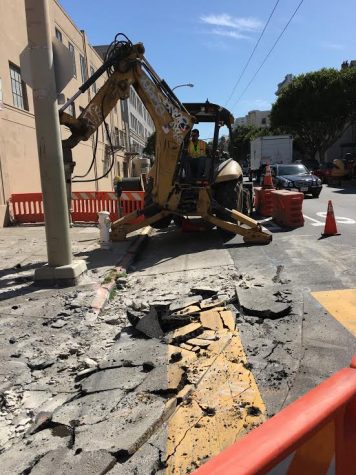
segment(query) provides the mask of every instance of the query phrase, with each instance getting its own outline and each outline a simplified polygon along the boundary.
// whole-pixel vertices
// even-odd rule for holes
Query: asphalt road
[[[356,295],[351,295],[351,303],[338,321],[334,312],[321,303],[314,292],[356,289],[356,249],[354,245],[356,232],[356,210],[355,205],[356,187],[324,187],[319,199],[305,198],[303,208],[306,223],[303,227],[291,230],[283,229],[272,222],[264,222],[264,226],[273,233],[273,242],[265,246],[246,246],[239,235],[224,244],[216,230],[203,233],[182,233],[173,227],[152,237],[146,249],[136,264],[138,273],[142,275],[158,276],[167,287],[174,288],[182,279],[189,288],[189,282],[193,277],[204,280],[206,274],[224,277],[225,268],[227,282],[233,283],[233,267],[237,276],[241,274],[251,276],[252,282],[267,289],[270,284],[282,280],[281,289],[289,292],[293,305],[292,315],[276,320],[265,320],[259,323],[253,318],[240,318],[238,324],[244,349],[269,414],[274,414],[287,404],[304,394],[338,370],[348,365],[356,351]],[[329,199],[333,204],[339,235],[321,239]],[[333,305],[337,307],[344,297],[337,293],[331,293]]]
[[[256,334],[255,326],[251,328],[243,324],[241,329],[245,348],[256,368],[254,375],[271,414],[315,386],[337,370],[349,364],[352,357],[356,352],[356,334],[350,330],[350,325],[345,325],[347,318],[352,321],[356,320],[356,298],[348,309],[351,315],[341,315],[346,320],[340,323],[311,293],[321,291],[332,291],[356,288],[356,249],[354,244],[356,235],[356,210],[355,206],[356,186],[332,187],[324,185],[319,199],[305,198],[303,208],[305,223],[303,227],[292,230],[282,229],[270,222],[263,223],[273,234],[273,241],[269,246],[249,247],[236,247],[241,240],[238,236],[226,244],[237,267],[254,275],[259,274],[265,283],[275,276],[278,267],[281,271],[281,277],[285,276],[293,290],[296,316],[287,332],[281,321],[275,330],[274,338],[281,342],[275,359],[277,369],[281,364],[285,369],[289,367],[289,373],[284,390],[272,391],[270,383],[271,369],[265,366],[254,349],[253,340],[261,336],[261,330]],[[332,201],[338,229],[340,235],[321,239],[321,234],[324,229],[328,200]],[[338,299],[342,299],[342,295],[335,293],[334,306],[338,307]],[[270,332],[266,327],[265,332],[266,339],[271,339]],[[293,348],[293,357],[290,358],[288,345]]]

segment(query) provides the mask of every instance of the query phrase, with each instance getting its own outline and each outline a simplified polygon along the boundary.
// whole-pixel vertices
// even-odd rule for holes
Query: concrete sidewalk
[[[34,270],[47,263],[47,256],[44,226],[21,226],[0,229],[0,453],[15,444],[33,423],[36,414],[51,411],[76,392],[73,375],[97,365],[96,361],[105,359],[109,347],[114,344],[115,333],[112,325],[105,325],[105,319],[98,316],[110,294],[116,287],[115,278],[128,267],[143,240],[147,237],[138,232],[131,235],[127,241],[113,244],[109,250],[101,249],[99,243],[99,229],[95,226],[76,226],[70,229],[74,257],[86,261],[88,270],[76,287],[46,288],[35,285],[33,281]],[[21,473],[20,466],[6,473]]]
[[[36,226],[25,225],[16,227],[0,228],[0,301],[15,298],[26,293],[36,291],[39,287],[33,286],[33,274],[35,269],[47,264],[47,255],[45,229],[42,225]],[[111,249],[105,250],[101,249],[99,243],[99,228],[95,225],[76,225],[70,229],[74,259],[85,259],[88,271],[80,280],[79,287],[98,284],[104,281],[109,271],[122,261],[129,250],[140,236],[139,232],[131,234],[127,241],[111,244]]]

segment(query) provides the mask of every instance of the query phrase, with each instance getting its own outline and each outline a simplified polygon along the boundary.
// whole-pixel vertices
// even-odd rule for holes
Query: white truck
[[[270,165],[277,164],[287,164],[292,163],[293,155],[293,139],[291,135],[279,135],[275,136],[265,136],[256,138],[250,142],[250,178],[256,177],[259,178],[263,165],[270,164]]]

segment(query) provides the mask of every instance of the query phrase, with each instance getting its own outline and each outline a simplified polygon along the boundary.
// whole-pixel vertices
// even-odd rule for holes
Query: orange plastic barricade
[[[344,368],[287,407],[194,472],[195,475],[330,475],[355,475],[356,471],[356,354],[349,368]]]
[[[24,193],[20,194],[12,194],[10,201],[12,204],[12,211],[14,219],[17,223],[33,223],[44,222],[44,213],[43,206],[42,193]]]
[[[114,192],[87,192],[72,192],[71,215],[73,222],[98,222],[98,212],[107,210],[110,214],[110,220],[114,221],[119,218],[118,205],[118,200]],[[14,221],[20,223],[33,223],[44,222],[44,215],[42,193],[28,193],[24,194],[14,194],[11,196],[12,210]],[[124,216],[138,209],[142,209],[144,205],[144,192],[140,191],[128,192],[124,191],[121,196],[120,200],[121,216]],[[143,217],[139,217],[134,222],[144,219]]]
[[[272,208],[273,209],[272,216],[273,220],[278,224],[285,227],[295,228],[304,226],[304,219],[302,209],[304,194],[300,192],[295,192],[287,190],[275,190],[271,192]]]
[[[273,208],[272,197],[271,193],[275,190],[273,189],[265,189],[261,187],[254,187],[255,195],[255,206],[256,210],[261,216],[268,217],[272,216]]]

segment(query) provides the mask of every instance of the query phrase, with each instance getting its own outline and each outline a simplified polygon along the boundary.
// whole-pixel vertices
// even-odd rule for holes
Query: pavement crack
[[[189,426],[178,443],[175,445],[174,450],[167,458],[166,461],[166,463],[175,455],[178,448],[182,443],[190,430],[196,425],[200,423],[200,421],[207,415],[203,414],[202,414],[197,421],[196,420],[193,424]],[[198,405],[202,410],[204,413],[204,411],[199,404],[200,403],[197,403]]]

